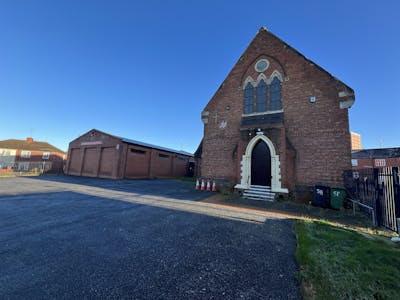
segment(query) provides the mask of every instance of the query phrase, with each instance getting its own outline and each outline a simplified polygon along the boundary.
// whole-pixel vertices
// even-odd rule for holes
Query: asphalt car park
[[[292,226],[292,220],[271,214],[210,203],[205,200],[213,194],[194,190],[193,183],[174,180],[111,180],[64,176],[0,178],[0,299],[46,299],[63,298],[140,299],[300,299],[300,293],[296,275],[298,268],[295,259],[296,241]]]

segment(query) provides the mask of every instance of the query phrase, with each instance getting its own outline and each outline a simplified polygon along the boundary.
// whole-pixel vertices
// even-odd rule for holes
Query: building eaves
[[[143,142],[135,140],[125,138],[121,138],[123,142],[125,142],[129,144],[132,144],[141,146],[149,148],[152,148],[168,152],[179,154],[187,156],[193,157],[193,154],[190,153],[185,151],[180,150],[176,150],[169,148],[159,146]]]

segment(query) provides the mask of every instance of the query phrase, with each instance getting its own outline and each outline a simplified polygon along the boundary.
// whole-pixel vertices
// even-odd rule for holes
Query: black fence
[[[360,209],[373,212],[375,221],[378,226],[383,226],[394,231],[398,231],[398,225],[397,218],[400,218],[400,200],[399,167],[385,167],[387,168],[375,169],[370,169],[350,170],[344,172],[344,183],[349,197],[353,203],[360,203]]]

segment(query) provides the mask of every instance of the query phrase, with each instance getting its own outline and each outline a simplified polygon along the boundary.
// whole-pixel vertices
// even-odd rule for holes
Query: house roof
[[[65,152],[57,148],[46,142],[36,141],[31,141],[12,139],[7,139],[9,140],[4,140],[0,141],[0,148],[10,149],[21,150],[37,151],[54,152],[65,153]]]
[[[353,159],[370,158],[399,158],[400,156],[400,148],[382,148],[378,149],[370,149],[356,150],[352,152],[352,157]]]

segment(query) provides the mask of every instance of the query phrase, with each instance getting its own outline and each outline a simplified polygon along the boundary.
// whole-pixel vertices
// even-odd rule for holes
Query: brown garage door
[[[81,167],[80,162],[80,157],[81,153],[79,148],[74,148],[76,149],[71,149],[70,157],[69,159],[70,161],[68,173],[72,175],[79,175]]]
[[[83,164],[82,175],[87,176],[93,177],[97,176],[98,158],[98,150],[95,148],[86,148],[85,151],[84,159]]]
[[[172,177],[171,166],[171,161],[172,157],[171,154],[161,153],[157,153],[154,157],[154,165],[153,172],[154,176],[167,177]]]
[[[100,161],[99,174],[100,177],[105,176],[103,177],[108,177],[112,176],[113,166],[114,168],[115,156],[115,148],[113,147],[109,147],[107,148],[103,148],[101,152],[101,157]]]
[[[142,149],[136,148],[129,148],[128,150],[126,166],[125,175],[125,177],[129,178],[140,177],[148,177],[149,173],[150,151]]]

